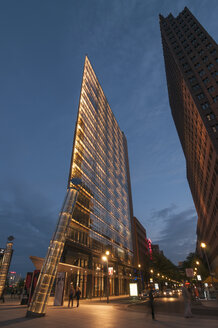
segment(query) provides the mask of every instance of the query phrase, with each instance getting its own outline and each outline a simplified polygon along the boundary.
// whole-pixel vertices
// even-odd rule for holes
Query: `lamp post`
[[[200,247],[204,249],[204,252],[206,259],[208,267],[209,273],[211,277],[212,284],[213,286],[213,276],[211,272],[211,270],[208,259],[206,251],[206,247],[207,247],[206,243],[202,242],[201,241]]]
[[[109,303],[109,281],[108,266],[108,258],[109,257],[105,256],[110,254],[109,251],[105,251],[107,252],[105,254],[107,255],[102,256],[102,260],[106,263],[107,277],[107,303]]]

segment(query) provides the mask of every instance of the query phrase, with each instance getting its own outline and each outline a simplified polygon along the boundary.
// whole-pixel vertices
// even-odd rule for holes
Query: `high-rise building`
[[[160,15],[160,24],[168,88],[170,107],[186,160],[187,177],[196,209],[198,215],[197,232],[197,251],[203,255],[200,249],[200,243],[204,241],[207,245],[206,250],[212,270],[218,274],[218,180],[217,176],[218,172],[218,49],[217,44],[196,19],[186,6],[183,11],[176,17],[171,14],[165,18]]]
[[[107,283],[106,270],[102,258],[106,251],[110,252],[107,265],[111,269],[110,284],[110,295],[116,295],[129,293],[128,284],[132,270],[132,257],[133,257],[131,228],[132,206],[127,147],[126,139],[116,120],[88,58],[86,56],[85,61],[74,140],[69,179],[69,185],[72,178],[80,178],[82,182],[82,187],[79,194],[68,232],[66,242],[61,261],[72,266],[72,274],[69,279],[82,288],[82,297],[102,296],[105,292],[105,287]],[[78,267],[80,272],[78,276]]]

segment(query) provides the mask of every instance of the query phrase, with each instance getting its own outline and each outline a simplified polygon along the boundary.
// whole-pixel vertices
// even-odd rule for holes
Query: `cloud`
[[[179,261],[184,260],[189,253],[195,251],[196,239],[196,227],[197,219],[196,212],[194,208],[190,208],[178,211],[177,205],[173,204],[168,207],[152,212],[151,217],[152,226],[156,229],[159,227],[159,231],[154,234],[153,243],[158,243],[161,249],[164,251],[165,255],[177,264]],[[150,231],[150,235],[152,236],[152,231]]]

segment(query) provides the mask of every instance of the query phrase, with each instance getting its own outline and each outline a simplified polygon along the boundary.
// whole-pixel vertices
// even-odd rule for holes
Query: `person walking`
[[[152,319],[155,320],[154,307],[154,300],[153,291],[151,287],[150,286],[149,293],[149,301],[151,309]]]
[[[184,316],[185,318],[189,318],[193,317],[191,310],[191,294],[187,287],[186,288],[185,282],[182,288],[182,293],[184,301]]]
[[[77,303],[77,307],[79,307],[79,303],[81,292],[79,286],[77,286],[76,288],[76,292],[75,296],[76,294]]]
[[[5,287],[2,292],[2,295],[0,299],[2,300],[2,303],[5,303],[5,296],[4,298],[5,291]]]
[[[69,309],[72,305],[73,308],[73,300],[75,293],[74,286],[73,288],[73,283],[71,283],[70,285],[69,298],[68,305]]]

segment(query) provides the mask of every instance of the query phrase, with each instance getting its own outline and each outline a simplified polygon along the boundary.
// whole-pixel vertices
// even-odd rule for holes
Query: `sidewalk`
[[[158,328],[183,328],[187,327],[200,328],[217,328],[217,318],[210,316],[204,317],[195,315],[194,318],[186,319],[179,315],[169,314],[157,314],[157,321],[152,321],[150,311],[138,312],[132,311],[128,304],[121,303],[122,297],[107,304],[105,299],[103,302],[99,300],[81,300],[81,305],[77,308],[73,308],[48,306],[45,317],[37,318],[25,318],[27,307],[25,306],[21,306],[16,302],[0,304],[0,327],[15,328],[38,328],[39,326],[43,328],[68,328],[72,326],[76,328],[143,328],[157,327]]]
[[[217,300],[201,300],[201,304],[204,306],[213,308],[217,308],[218,311],[218,304]]]

